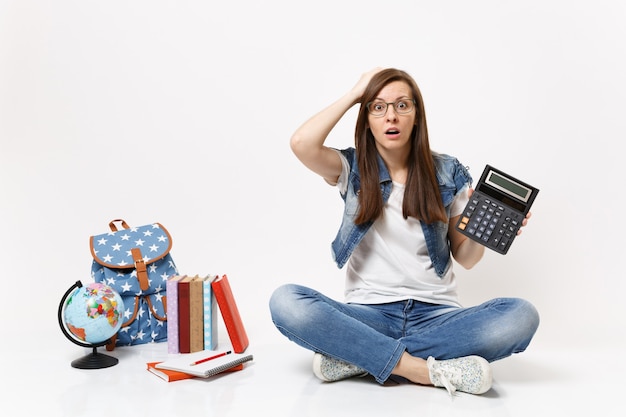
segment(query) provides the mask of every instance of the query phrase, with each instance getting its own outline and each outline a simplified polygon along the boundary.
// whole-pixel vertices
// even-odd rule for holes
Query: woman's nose
[[[389,104],[387,108],[386,117],[389,120],[396,120],[397,118],[397,114],[395,108],[395,106],[391,104]]]

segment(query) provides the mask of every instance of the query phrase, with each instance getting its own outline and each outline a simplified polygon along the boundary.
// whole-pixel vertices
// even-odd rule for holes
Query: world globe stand
[[[80,369],[100,369],[110,367],[115,365],[120,361],[116,358],[96,351],[98,347],[106,345],[110,339],[104,341],[96,344],[82,342],[73,337],[67,330],[63,321],[63,308],[67,298],[76,288],[80,288],[83,286],[81,281],[77,281],[74,285],[68,289],[62,298],[58,310],[58,321],[64,335],[75,344],[88,348],[93,348],[91,353],[71,362],[72,367]]]
[[[116,365],[120,361],[116,358],[102,353],[97,352],[97,346],[89,345],[93,347],[93,352],[81,358],[75,360],[71,362],[71,366],[75,368],[84,369],[99,369],[109,367]],[[103,344],[98,346],[103,346]]]

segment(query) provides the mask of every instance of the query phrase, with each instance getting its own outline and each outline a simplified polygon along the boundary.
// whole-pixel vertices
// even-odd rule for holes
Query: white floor
[[[28,344],[3,355],[5,359],[4,390],[0,390],[0,401],[12,416],[100,416],[111,415],[134,416],[249,416],[258,414],[276,416],[475,416],[626,416],[626,404],[621,397],[626,392],[624,346],[601,349],[582,349],[567,351],[532,346],[527,352],[493,364],[494,386],[488,393],[478,396],[460,393],[451,399],[444,389],[406,384],[379,385],[369,377],[332,383],[322,383],[314,377],[310,369],[312,355],[276,334],[252,335],[249,350],[255,358],[243,371],[226,374],[206,380],[198,379],[166,383],[146,371],[145,362],[167,358],[166,347],[163,343],[116,349],[111,355],[120,359],[116,366],[99,370],[80,370],[71,367],[69,362],[91,352],[72,344],[62,337],[59,329],[59,336],[40,349]],[[226,347],[220,336],[220,348]]]

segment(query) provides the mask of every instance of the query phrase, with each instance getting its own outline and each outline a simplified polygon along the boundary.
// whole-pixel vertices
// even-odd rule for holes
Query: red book
[[[190,342],[190,281],[194,278],[191,276],[187,276],[178,282],[178,319],[179,341],[179,353],[191,353]]]
[[[234,353],[243,353],[249,345],[249,341],[237,306],[227,277],[228,276],[224,275],[217,278],[211,283],[214,294],[227,330],[233,349]]]
[[[156,369],[155,365],[161,362],[148,362],[147,365],[147,370],[165,381],[170,382],[187,379],[196,378],[195,376],[182,372],[170,370]]]

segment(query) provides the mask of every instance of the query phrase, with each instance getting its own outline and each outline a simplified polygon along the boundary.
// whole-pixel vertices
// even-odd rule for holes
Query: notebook
[[[192,353],[182,354],[176,357],[162,362],[155,365],[155,368],[182,372],[199,377],[206,378],[213,376],[243,363],[253,360],[253,354],[234,353],[227,351],[204,350]]]
[[[151,373],[168,382],[171,382],[188,379],[197,378],[197,376],[188,374],[183,372],[176,371],[163,369],[158,369],[154,366],[161,362],[147,362],[147,370]],[[225,371],[226,372],[234,372],[239,371],[243,369],[243,364],[239,364]]]

